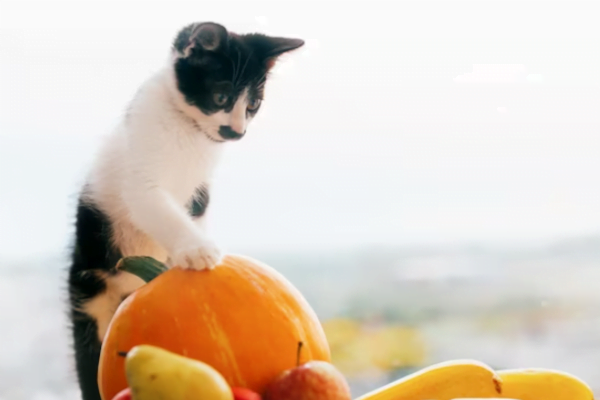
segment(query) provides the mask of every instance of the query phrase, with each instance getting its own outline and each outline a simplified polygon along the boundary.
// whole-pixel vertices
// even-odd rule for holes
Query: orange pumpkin
[[[298,290],[278,272],[264,264],[242,256],[227,256],[222,263],[212,270],[197,271],[174,268],[161,273],[154,279],[153,270],[160,263],[146,258],[135,257],[135,262],[121,263],[121,268],[150,281],[129,296],[118,308],[107,331],[101,352],[98,381],[102,399],[108,400],[127,386],[124,369],[123,353],[140,344],[150,344],[209,364],[221,373],[231,386],[243,387],[262,393],[268,384],[283,371],[296,365],[298,342],[303,344],[299,359],[300,363],[315,360],[330,361],[330,350],[323,330],[315,313]]]

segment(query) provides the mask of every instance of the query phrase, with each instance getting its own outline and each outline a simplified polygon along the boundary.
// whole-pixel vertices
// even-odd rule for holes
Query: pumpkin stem
[[[298,367],[300,364],[301,348],[302,350],[303,342],[301,341],[298,342],[297,355],[297,362],[296,366]]]
[[[122,270],[137,276],[146,282],[149,282],[162,273],[168,270],[168,267],[154,258],[146,256],[132,256],[128,257],[124,257],[119,260],[115,268],[118,270]]]

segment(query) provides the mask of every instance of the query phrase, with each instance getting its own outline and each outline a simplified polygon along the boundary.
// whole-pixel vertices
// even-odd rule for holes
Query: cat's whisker
[[[253,53],[251,50],[246,59],[246,61],[240,73],[240,78],[242,77],[244,72]]]
[[[237,58],[237,63],[235,63],[234,64],[233,59],[231,59],[233,64],[233,74],[232,81],[235,86],[235,83],[236,81],[239,68],[241,54],[240,50],[236,48]]]

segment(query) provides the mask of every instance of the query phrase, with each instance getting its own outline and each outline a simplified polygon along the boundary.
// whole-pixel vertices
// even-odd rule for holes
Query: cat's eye
[[[247,108],[250,111],[256,111],[259,107],[261,103],[261,99],[253,99],[248,103]]]
[[[217,92],[213,95],[213,99],[214,103],[218,106],[222,106],[226,104],[229,98],[229,97],[226,93],[222,92]]]

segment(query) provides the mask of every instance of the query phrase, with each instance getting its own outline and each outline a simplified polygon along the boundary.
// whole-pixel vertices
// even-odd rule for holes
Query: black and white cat
[[[211,177],[225,142],[237,140],[244,136],[248,124],[259,110],[268,73],[278,56],[303,46],[303,40],[252,34],[239,35],[228,31],[222,25],[206,22],[192,24],[182,29],[175,38],[168,65],[145,82],[137,93],[120,123],[102,147],[80,196],[77,212],[75,240],[69,277],[70,313],[72,324],[76,366],[83,400],[98,400],[97,370],[101,343],[114,312],[123,299],[142,284],[141,279],[123,272],[116,272],[114,266],[122,256],[139,255],[151,256],[168,264],[197,269],[212,268],[220,261],[221,253],[205,231],[203,216],[208,206]]]

